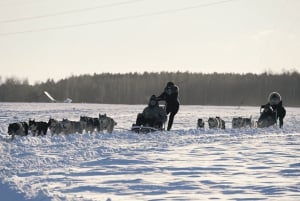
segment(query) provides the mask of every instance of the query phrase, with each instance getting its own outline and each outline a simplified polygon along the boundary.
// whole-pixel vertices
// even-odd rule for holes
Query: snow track
[[[1,103],[0,135],[0,193],[4,200],[17,200],[21,196],[25,199],[37,201],[44,200],[184,200],[300,200],[300,108],[287,108],[287,114],[283,130],[275,127],[264,129],[231,129],[230,124],[232,117],[239,116],[258,118],[258,109],[254,107],[226,107],[182,106],[175,120],[174,130],[169,132],[159,132],[148,134],[138,134],[126,131],[135,120],[136,114],[142,110],[143,106],[85,104],[53,104]],[[46,121],[50,116],[57,119],[68,118],[72,120],[79,120],[79,115],[97,116],[99,112],[106,113],[118,122],[116,129],[112,134],[103,133],[60,135],[40,137],[27,136],[17,138],[11,142],[6,132],[8,123],[33,118]],[[195,130],[197,118],[202,118],[206,119],[211,116],[221,116],[226,122],[228,127],[224,130]]]

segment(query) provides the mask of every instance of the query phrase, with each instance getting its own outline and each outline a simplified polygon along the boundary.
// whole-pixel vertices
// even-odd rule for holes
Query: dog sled
[[[264,128],[269,127],[273,125],[277,124],[277,111],[275,110],[270,106],[266,106],[262,108],[261,107],[260,116],[257,122],[257,127],[260,128]]]
[[[137,133],[144,133],[142,134],[157,132],[157,131],[161,131],[165,130],[163,128],[159,128],[148,126],[142,126],[144,125],[139,126],[135,124],[133,124],[131,128],[131,131]]]
[[[167,118],[167,114],[164,108],[159,106],[159,103],[155,95],[151,95],[148,105],[143,111],[142,113],[138,113],[136,121],[136,123],[132,125],[131,131],[138,133],[148,133],[153,132],[160,131],[164,130],[164,123],[166,122]]]

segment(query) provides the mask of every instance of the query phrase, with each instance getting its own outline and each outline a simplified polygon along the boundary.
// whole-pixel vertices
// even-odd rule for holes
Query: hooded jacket
[[[166,121],[167,117],[167,115],[164,109],[160,107],[159,106],[158,101],[157,101],[155,96],[151,96],[151,97],[149,101],[148,105],[144,110],[142,114],[146,120],[149,120],[160,123],[164,123]],[[154,103],[156,104],[151,104]]]

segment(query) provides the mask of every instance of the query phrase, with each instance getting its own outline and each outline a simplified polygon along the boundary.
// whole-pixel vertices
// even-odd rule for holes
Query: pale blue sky
[[[259,73],[270,69],[275,72],[294,69],[300,71],[300,0],[234,0],[230,1],[214,0],[0,0],[0,74],[2,78],[13,76],[21,78],[28,78],[30,82],[43,81],[48,78],[60,79],[73,75],[111,72],[176,71],[209,72],[250,72]],[[56,28],[65,27],[53,30],[39,31],[41,29]],[[81,25],[76,27],[66,28],[70,25]],[[210,5],[215,2],[221,3]],[[166,13],[157,14],[162,11]],[[19,34],[15,32],[26,32]]]

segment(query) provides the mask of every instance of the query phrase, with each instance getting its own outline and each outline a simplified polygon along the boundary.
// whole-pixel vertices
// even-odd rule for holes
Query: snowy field
[[[175,120],[173,131],[147,134],[137,134],[127,131],[135,121],[137,113],[142,111],[143,105],[132,106],[128,105],[21,103],[0,103],[0,200],[6,201],[15,200],[31,200],[35,201],[60,200],[97,200],[102,201],[131,200],[237,200],[241,201],[252,200],[278,200],[282,201],[295,200],[300,200],[300,108],[288,108],[283,130],[276,127],[264,129],[231,129],[231,119],[238,116],[251,117],[257,120],[259,113],[259,107],[182,106]],[[37,137],[30,136],[18,137],[11,143],[7,133],[8,124],[18,121],[27,121],[30,117],[39,120],[48,121],[49,117],[58,119],[67,118],[71,120],[79,120],[80,115],[96,116],[100,113],[106,113],[118,122],[115,131],[111,134],[106,133],[88,134],[78,134]],[[207,119],[211,116],[221,116],[226,122],[226,130],[208,130],[207,125]],[[203,117],[206,121],[206,129],[196,130],[196,120]]]

